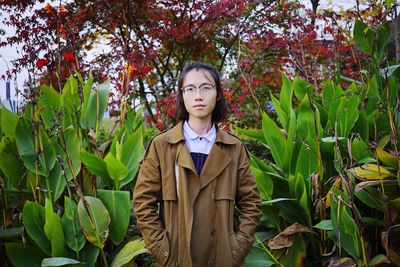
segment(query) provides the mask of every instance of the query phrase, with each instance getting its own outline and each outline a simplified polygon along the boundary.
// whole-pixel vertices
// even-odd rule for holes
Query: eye
[[[213,89],[213,86],[208,84],[201,86],[201,89],[204,91],[209,91]]]
[[[189,93],[193,93],[195,91],[195,87],[185,87],[184,90],[184,92]]]

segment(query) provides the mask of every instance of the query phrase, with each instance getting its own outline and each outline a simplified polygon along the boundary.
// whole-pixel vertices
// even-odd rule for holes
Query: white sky
[[[18,57],[17,52],[18,47],[0,47],[0,76],[4,74],[7,70],[7,65],[11,68],[12,66],[11,61]],[[336,10],[344,6],[350,7],[355,5],[356,0],[320,0],[319,9],[332,8]],[[15,100],[15,87],[17,86],[19,90],[23,90],[23,85],[25,80],[27,80],[28,74],[26,70],[24,70],[20,73],[16,75],[18,76],[12,78],[11,83],[11,98]],[[0,97],[1,101],[5,101],[6,97],[6,81],[0,79]],[[4,29],[7,35],[13,34],[13,30],[6,27],[2,22],[3,18],[6,14],[3,11],[0,17],[0,28]],[[311,4],[310,0],[301,0],[299,1],[304,2],[307,7],[311,8]],[[0,36],[0,38],[4,38],[4,36]]]

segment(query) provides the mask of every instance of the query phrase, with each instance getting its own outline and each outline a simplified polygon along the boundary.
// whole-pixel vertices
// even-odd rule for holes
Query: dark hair
[[[212,66],[208,64],[201,62],[194,62],[185,66],[183,70],[181,71],[178,82],[177,107],[177,120],[188,120],[189,116],[184,104],[182,86],[187,73],[194,69],[197,70],[204,70],[208,72],[212,77],[214,81],[217,92],[217,98],[216,105],[212,113],[212,122],[215,123],[222,121],[225,117],[227,112],[227,108],[225,99],[223,93],[220,79],[220,75],[218,71]]]

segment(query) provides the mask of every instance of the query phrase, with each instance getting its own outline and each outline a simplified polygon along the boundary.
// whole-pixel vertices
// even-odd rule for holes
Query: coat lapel
[[[222,151],[218,144],[214,144],[208,156],[204,166],[200,174],[200,188],[202,188],[206,186],[211,182],[218,177],[218,176],[228,165],[231,161],[231,158],[226,153]]]

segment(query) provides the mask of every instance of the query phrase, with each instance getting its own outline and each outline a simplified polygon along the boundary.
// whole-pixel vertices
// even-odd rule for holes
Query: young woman
[[[247,151],[238,138],[219,129],[216,123],[224,118],[226,110],[219,74],[213,67],[207,64],[196,62],[185,67],[180,76],[177,100],[179,123],[172,129],[155,137],[150,144],[143,161],[134,193],[134,207],[137,217],[137,222],[147,247],[156,259],[158,266],[180,266],[184,267],[207,266],[227,267],[240,266],[252,245],[254,240],[255,229],[261,214],[259,208],[261,202],[255,180],[250,169]]]

